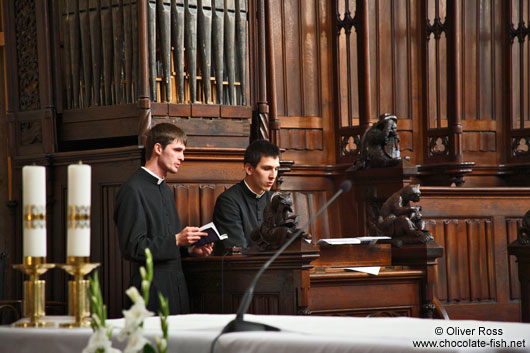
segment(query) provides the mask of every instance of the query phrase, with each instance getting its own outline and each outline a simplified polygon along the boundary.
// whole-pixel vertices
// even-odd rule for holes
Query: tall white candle
[[[41,166],[24,166],[22,169],[23,191],[23,256],[46,257],[46,178],[45,167]]]
[[[90,257],[90,229],[91,207],[91,166],[83,164],[68,165],[68,191],[67,214],[67,256],[86,257]]]

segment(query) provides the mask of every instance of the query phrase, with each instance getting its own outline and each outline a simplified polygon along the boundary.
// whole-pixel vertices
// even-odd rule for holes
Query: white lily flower
[[[125,320],[125,327],[121,331],[119,335],[119,339],[122,340],[128,335],[134,333],[145,319],[145,318],[155,315],[146,309],[144,300],[139,294],[135,287],[131,287],[135,289],[130,291],[132,293],[136,292],[138,295],[134,304],[129,310],[124,310],[123,313]],[[133,296],[136,294],[129,294],[130,289],[126,292],[131,298],[134,302]]]
[[[102,348],[104,353],[118,353],[122,352],[117,349],[111,347],[111,342],[108,337],[106,328],[99,328],[93,332],[93,333],[90,337],[87,347],[84,348],[82,352],[85,353],[95,353]]]
[[[138,300],[142,300],[143,302],[143,298],[138,291],[136,287],[132,286],[126,290],[126,293],[132,301],[133,303],[137,303]]]
[[[126,349],[125,347],[124,353],[137,353],[143,350],[143,347],[149,342],[143,335],[143,329],[139,327],[135,331],[130,334],[128,339]]]
[[[158,334],[154,334],[154,338],[156,343],[159,348],[159,353],[165,351],[167,347],[167,340],[163,338],[161,338]]]

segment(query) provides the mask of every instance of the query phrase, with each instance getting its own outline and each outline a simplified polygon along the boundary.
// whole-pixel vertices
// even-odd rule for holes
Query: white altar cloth
[[[242,352],[266,353],[361,352],[420,352],[424,351],[453,352],[473,350],[477,352],[530,352],[530,324],[499,322],[451,320],[446,321],[410,318],[361,318],[339,317],[246,315],[245,320],[263,323],[281,328],[282,332],[250,332],[226,334],[220,337],[215,346],[215,352],[237,353]],[[87,343],[92,329],[36,328],[25,329],[8,327],[0,327],[0,352],[13,353],[64,353],[81,352]],[[226,323],[233,319],[235,315],[220,315],[192,314],[169,317],[169,352],[188,353],[210,352],[211,343]],[[159,318],[149,318],[144,325],[146,333],[151,338],[154,333],[161,334]],[[124,323],[123,319],[108,320],[114,327],[113,346],[120,349],[124,348],[124,343],[118,342],[116,336]],[[425,341],[443,348],[415,348],[414,344],[426,345]],[[474,344],[487,344],[480,348],[470,348]],[[510,347],[511,342],[519,343],[519,347]]]

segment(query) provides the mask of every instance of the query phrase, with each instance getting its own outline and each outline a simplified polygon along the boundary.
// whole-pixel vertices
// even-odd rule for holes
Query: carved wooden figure
[[[387,199],[381,208],[378,223],[378,227],[382,234],[386,235],[405,243],[424,243],[434,239],[431,233],[425,229],[425,223],[422,219],[421,211],[421,207],[417,206],[412,206],[410,202],[419,202],[421,196],[419,185],[408,185],[392,195]]]
[[[264,251],[269,250],[275,250],[279,248],[297,231],[297,217],[292,210],[293,202],[291,193],[274,192],[268,200],[264,211],[262,224],[251,232],[251,238],[260,250]],[[308,240],[312,237],[308,234],[304,232],[300,235]]]
[[[389,114],[383,114],[379,116],[379,121],[375,123],[366,130],[361,139],[361,158],[356,163],[356,169],[373,168],[382,168],[395,166],[400,163],[401,159],[399,153],[399,136],[397,132],[397,117]]]

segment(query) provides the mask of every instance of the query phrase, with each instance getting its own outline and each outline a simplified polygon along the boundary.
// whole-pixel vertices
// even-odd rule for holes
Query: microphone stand
[[[314,215],[300,228],[294,234],[282,247],[278,249],[276,253],[262,266],[253,279],[250,285],[246,291],[237,312],[236,318],[228,323],[223,329],[220,334],[216,339],[221,335],[225,333],[235,332],[256,331],[280,331],[278,328],[260,323],[245,321],[244,316],[248,309],[252,300],[255,286],[263,273],[272,263],[275,260],[284,252],[286,248],[294,242],[308,225],[312,224],[319,215],[344,192],[349,191],[352,185],[350,181],[347,180],[340,184],[340,189],[324,204],[318,212]]]

